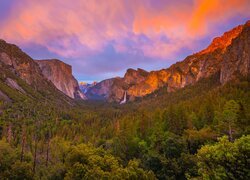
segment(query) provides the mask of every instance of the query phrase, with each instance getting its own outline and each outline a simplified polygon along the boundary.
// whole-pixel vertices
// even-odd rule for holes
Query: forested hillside
[[[144,99],[139,99],[135,102],[122,105],[114,104],[79,102],[77,106],[62,108],[54,104],[24,101],[16,102],[1,102],[1,108],[0,133],[1,137],[0,146],[0,179],[108,179],[187,179],[191,178],[234,179],[248,179],[249,175],[250,139],[249,133],[250,113],[250,84],[249,79],[243,78],[220,87],[217,76],[201,81],[193,86],[188,86],[183,89],[170,93],[162,89]]]

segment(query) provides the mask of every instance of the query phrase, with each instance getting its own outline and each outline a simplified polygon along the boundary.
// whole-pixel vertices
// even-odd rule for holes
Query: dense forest
[[[22,96],[16,91],[11,91],[7,86],[2,88],[9,97],[16,97],[17,101],[13,102],[0,101],[0,179],[250,179],[250,173],[250,83],[249,79],[243,79],[220,86],[216,76],[203,80],[192,86],[188,86],[175,92],[169,93],[163,88],[145,98],[121,105],[115,103],[93,102],[77,102],[72,106],[67,105],[63,106],[52,102],[49,98],[43,97],[38,101],[27,96]]]

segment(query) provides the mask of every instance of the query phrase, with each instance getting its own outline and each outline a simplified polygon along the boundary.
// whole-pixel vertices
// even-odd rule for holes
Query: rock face
[[[6,81],[5,81],[8,86],[21,92],[25,94],[25,91],[21,88],[23,87],[20,87],[16,81],[8,77],[7,79],[6,77]]]
[[[134,86],[137,84],[144,82],[147,77],[149,73],[147,71],[140,69],[135,70],[133,69],[128,69],[124,77],[125,78],[122,78],[118,77],[105,80],[98,83],[94,86],[90,88],[86,94],[86,95],[88,99],[101,100],[106,100],[110,102],[115,101],[115,102],[119,102],[124,96],[126,90],[130,87]]]
[[[128,69],[124,77],[124,82],[131,86],[142,82],[145,81],[145,80],[149,73],[146,71],[142,69],[138,68],[137,70],[132,69]]]
[[[19,48],[15,45],[7,43],[3,40],[0,40],[0,66],[3,68],[8,69],[23,80],[30,85],[31,85],[38,89],[42,88],[41,82],[42,83],[49,84],[49,82],[47,82],[40,69],[33,59],[26,54]]]
[[[69,105],[71,106],[75,104],[73,100],[64,94],[56,88],[54,84],[47,79],[43,74],[38,64],[29,56],[25,53],[17,46],[6,42],[4,40],[0,40],[0,85],[0,100],[11,102],[21,101],[24,99],[28,99],[35,102],[38,100],[40,102],[47,101],[52,103]]]
[[[0,100],[8,102],[11,102],[11,99],[5,94],[0,90]],[[1,115],[1,110],[0,113]]]
[[[33,88],[37,91],[46,92],[51,91],[56,92],[57,90],[54,85],[50,82],[44,77],[40,68],[36,62],[19,48],[15,45],[11,44],[8,43],[3,40],[0,40],[0,66],[1,76],[0,74],[1,79],[0,80],[7,85],[12,88],[15,89],[24,94],[25,92],[12,76],[22,79],[24,81]]]
[[[250,25],[250,21],[248,21],[244,26],[242,32],[237,38],[233,40],[232,44],[227,48],[227,52],[224,54],[223,61],[221,67],[221,71],[220,82],[223,84],[238,77],[239,76],[249,76],[250,72]]]
[[[80,91],[78,83],[72,75],[72,71],[70,66],[58,60],[46,61],[40,61],[38,62],[34,60],[15,45],[7,43],[3,40],[0,40],[0,67],[1,73],[0,80],[10,87],[17,90],[22,93],[26,93],[18,83],[12,78],[9,77],[15,75],[13,76],[20,78],[37,91],[46,92],[52,92],[56,94],[63,94],[60,91],[72,98],[80,98],[84,99],[85,97]]]
[[[102,81],[98,83],[94,86],[90,87],[86,94],[87,98],[89,99],[98,100],[102,100],[109,99],[109,95],[111,94],[111,90],[113,89],[112,87],[116,79],[117,78],[113,78],[111,79],[107,79]]]
[[[250,50],[249,39],[250,31],[249,33],[250,23],[248,22],[244,25],[240,25],[225,33],[220,37],[215,38],[207,48],[197,53],[187,57],[182,61],[175,64],[166,69],[155,71],[147,72],[141,69],[135,70],[129,68],[123,78],[115,78],[102,81],[88,91],[88,94],[91,94],[90,99],[96,95],[101,95],[105,100],[112,101],[121,102],[126,91],[129,100],[133,100],[136,97],[141,97],[149,94],[162,87],[166,87],[169,92],[182,88],[188,85],[193,84],[202,79],[221,72],[220,79],[222,84],[223,84],[234,78],[236,74],[245,76],[249,75],[249,56]]]
[[[66,64],[61,61],[56,59],[51,59],[53,60],[36,60],[36,62],[39,66],[44,76],[56,86],[57,88],[58,89],[68,96],[72,98],[76,98],[85,99],[85,97],[83,93],[81,92],[77,81],[72,74],[72,68],[70,65]]]

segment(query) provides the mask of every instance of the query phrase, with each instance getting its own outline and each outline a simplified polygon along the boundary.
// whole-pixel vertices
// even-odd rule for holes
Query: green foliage
[[[205,144],[211,142],[215,141],[217,136],[217,133],[213,130],[211,128],[207,127],[208,128],[203,128],[199,130],[189,129],[185,130],[184,134],[184,138],[186,139],[188,145],[188,149],[191,154],[195,154],[200,147]]]
[[[171,106],[164,112],[163,117],[165,120],[165,122],[166,130],[170,131],[176,134],[182,134],[184,129],[187,127],[187,118],[186,113],[183,106],[181,105],[175,107]]]
[[[31,163],[17,161],[11,166],[11,170],[10,171],[5,178],[16,180],[21,180],[25,179],[28,180],[32,180],[33,178],[32,166]]]
[[[162,89],[152,95],[140,100],[120,106],[115,104],[106,104],[95,102],[78,102],[72,106],[64,105],[61,100],[54,100],[60,96],[49,95],[43,92],[35,92],[30,88],[31,96],[24,95],[0,83],[0,90],[16,101],[2,103],[0,109],[0,167],[0,179],[8,178],[15,179],[69,179],[181,179],[206,177],[201,169],[205,168],[203,161],[207,160],[204,154],[200,155],[204,147],[216,146],[217,137],[229,134],[229,124],[232,131],[232,142],[226,141],[229,145],[224,148],[221,144],[221,149],[232,148],[241,136],[248,135],[250,131],[250,85],[249,81],[243,81],[222,86],[218,86],[218,82],[213,79],[203,80],[194,86],[190,86],[173,93],[169,93]],[[220,148],[206,150],[206,154],[221,154]],[[243,165],[239,165],[239,169],[230,169],[231,174],[240,172]],[[240,147],[248,146],[246,140],[238,143]],[[29,93],[29,86],[21,85],[24,90]],[[214,162],[213,166],[220,165],[217,161],[209,159]],[[250,153],[245,148],[244,154]],[[240,173],[243,177],[248,175]],[[243,153],[243,150],[236,150]]]
[[[31,170],[31,166],[32,168],[30,161],[26,161],[22,162],[19,160],[19,154],[17,150],[18,149],[13,149],[10,145],[3,140],[1,140],[0,143],[0,179],[9,179],[18,180],[25,179],[30,180],[28,179],[33,179],[33,174]]]
[[[151,140],[150,139],[151,144],[149,148],[147,154],[146,152],[143,158],[146,167],[153,170],[156,175],[157,179],[165,179],[166,177],[170,179],[181,178],[185,177],[182,171],[182,162],[179,160],[182,158],[182,154],[187,152],[186,144],[182,137],[181,137],[170,132],[159,132],[158,130],[157,134],[152,135]]]
[[[239,104],[235,101],[233,100],[229,100],[231,101],[227,101],[223,109],[223,111],[222,113],[218,112],[216,112],[215,121],[218,125],[218,127],[221,131],[222,132],[227,133],[229,137],[231,142],[233,139],[233,132],[236,132],[237,130],[237,125],[239,118],[239,114],[240,108]]]
[[[93,146],[84,144],[80,144],[72,147],[67,156],[66,163],[66,167],[67,171],[65,179],[140,179],[154,179],[153,173],[145,171],[139,167],[139,162],[135,160],[129,161],[127,167],[123,167],[119,162],[117,158],[116,158],[106,151],[100,148],[94,148]]]
[[[198,155],[198,162],[199,174],[205,179],[250,179],[250,170],[249,166],[250,156],[250,135],[247,136],[244,136],[239,139],[235,140],[235,142],[229,142],[228,138],[226,137],[219,138],[219,142],[213,145],[206,145],[201,148],[198,152],[197,157]]]
[[[5,173],[4,172],[10,169],[12,164],[14,164],[15,160],[17,159],[17,155],[15,151],[11,148],[9,144],[2,140],[0,142],[0,170],[1,174],[0,176],[1,176]]]

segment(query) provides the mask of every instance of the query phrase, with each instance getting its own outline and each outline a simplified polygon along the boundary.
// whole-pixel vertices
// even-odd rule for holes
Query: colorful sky
[[[211,42],[212,38],[219,35],[237,25],[245,23],[250,17],[250,0],[244,0],[157,0],[48,0],[44,1],[38,0],[0,0],[0,38],[12,43],[16,44],[20,47],[32,57],[36,59],[40,59],[57,58],[73,66],[74,75],[78,80],[85,81],[89,81],[100,80],[116,76],[123,76],[127,68],[143,68],[147,70],[153,70],[165,68],[174,63],[181,60],[187,56],[204,48]]]

